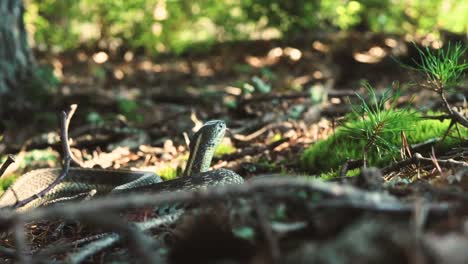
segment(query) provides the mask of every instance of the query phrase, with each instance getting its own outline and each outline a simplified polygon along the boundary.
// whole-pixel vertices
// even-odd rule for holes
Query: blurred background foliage
[[[212,43],[226,41],[296,37],[305,32],[330,32],[355,30],[417,35],[432,33],[436,35],[442,30],[461,33],[468,32],[468,1],[452,0],[363,0],[359,1],[339,0],[304,0],[288,1],[266,0],[117,0],[25,0],[27,29],[30,33],[32,46],[40,51],[56,53],[83,47],[116,50],[120,48],[141,50],[150,55],[166,52],[179,54],[189,49],[209,47]]]

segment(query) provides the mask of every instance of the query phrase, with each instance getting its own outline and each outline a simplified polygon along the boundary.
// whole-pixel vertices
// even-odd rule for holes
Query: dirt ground
[[[207,52],[149,58],[135,51],[123,50],[101,52],[85,49],[56,56],[37,54],[38,61],[50,63],[61,82],[54,97],[40,111],[19,113],[25,122],[17,122],[17,117],[6,119],[0,153],[17,154],[17,164],[11,166],[9,173],[16,175],[41,167],[59,166],[61,155],[58,113],[72,104],[79,104],[70,126],[72,154],[85,161],[86,166],[118,169],[133,168],[156,171],[168,179],[183,172],[188,154],[188,139],[206,120],[219,119],[226,121],[229,129],[222,144],[224,150],[215,156],[212,168],[230,168],[247,180],[259,177],[309,175],[299,163],[302,152],[317,141],[332,135],[350,109],[349,101],[358,102],[355,93],[366,94],[362,81],[366,80],[379,91],[398,84],[402,91],[401,104],[410,102],[418,108],[436,111],[444,108],[437,94],[421,87],[424,77],[401,67],[401,63],[410,63],[418,57],[416,49],[401,37],[390,35],[354,33],[290,41],[259,41],[217,44]],[[185,216],[174,224],[157,228],[152,234],[158,238],[155,248],[171,263],[324,263],[468,263],[466,208],[467,141],[437,157],[443,160],[452,159],[465,164],[460,170],[445,162],[439,166],[429,163],[399,167],[387,173],[374,169],[363,170],[359,176],[352,178],[337,178],[327,186],[290,187],[267,190],[259,188],[257,195],[247,195],[244,202],[233,198],[233,206],[211,201],[201,213]],[[34,257],[63,260],[64,255],[83,246],[73,242],[103,231],[78,222],[54,220],[29,223],[26,228],[28,244]],[[107,263],[113,260],[129,261],[125,243],[103,251],[88,259],[83,263]],[[457,93],[451,94],[448,99],[454,106],[462,107],[468,92],[465,82]],[[38,158],[28,163],[20,162],[37,150],[46,150],[52,158]],[[127,213],[125,218],[144,220],[148,215],[147,209]],[[14,248],[15,240],[11,236],[0,243],[3,248]],[[55,252],[50,249],[67,244],[67,249]],[[328,96],[323,97],[322,91],[328,91]]]

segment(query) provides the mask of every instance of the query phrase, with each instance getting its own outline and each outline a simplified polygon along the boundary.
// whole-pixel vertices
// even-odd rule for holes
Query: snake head
[[[226,128],[225,122],[221,120],[210,120],[203,125],[193,136],[191,139],[189,147],[190,149],[190,154],[188,162],[184,174],[186,176],[206,171],[210,166],[213,155],[216,148],[220,143],[224,136]]]

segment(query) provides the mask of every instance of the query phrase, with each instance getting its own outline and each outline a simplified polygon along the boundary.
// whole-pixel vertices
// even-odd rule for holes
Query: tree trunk
[[[6,109],[17,108],[19,105],[13,106],[13,105],[23,100],[27,94],[27,84],[36,79],[34,74],[35,62],[32,52],[28,45],[27,36],[23,19],[24,9],[22,0],[0,0],[0,117],[3,116],[2,111],[6,111]]]

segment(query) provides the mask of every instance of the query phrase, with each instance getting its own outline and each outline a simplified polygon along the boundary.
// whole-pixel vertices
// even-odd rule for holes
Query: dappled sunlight
[[[364,52],[357,52],[353,54],[355,60],[359,62],[364,63],[374,64],[380,62],[386,55],[387,57],[387,52],[379,46],[375,46]]]
[[[259,68],[273,65],[278,63],[282,57],[288,58],[292,61],[299,61],[302,57],[302,53],[299,49],[291,47],[287,47],[283,48],[279,47],[276,47],[269,50],[266,56],[246,56],[245,61],[253,67]]]
[[[388,47],[395,48],[396,48],[398,44],[398,41],[396,39],[392,38],[387,38],[385,39],[385,43]]]
[[[97,0],[56,1],[11,0],[13,6],[0,4],[0,17],[7,17],[0,27],[0,67],[0,212],[0,262],[18,262],[129,263],[330,263],[334,262],[379,263],[468,263],[463,247],[440,247],[436,238],[427,243],[428,234],[458,234],[456,241],[463,245],[463,220],[468,217],[466,172],[467,105],[464,95],[467,71],[464,2],[444,0],[379,1],[371,0],[322,1],[236,0],[207,1],[149,0],[125,1]]]
[[[312,44],[312,46],[314,49],[323,53],[326,53],[330,51],[330,49],[329,45],[327,45],[319,41],[314,41]]]
[[[115,78],[118,80],[120,80],[124,79],[125,75],[124,71],[123,71],[120,69],[115,69],[113,73]]]
[[[294,86],[299,87],[303,87],[306,83],[310,82],[312,78],[311,77],[310,75],[302,75],[304,76],[299,76],[293,79],[292,84]],[[314,78],[316,77],[313,75]],[[316,78],[316,79],[320,79],[318,78]]]
[[[126,51],[128,52],[125,52],[124,56],[124,60],[127,62],[131,62],[134,58],[134,53],[130,51]]]
[[[153,16],[155,20],[159,20],[159,21],[167,19],[169,15],[168,16],[168,12],[166,8],[165,1],[158,1],[153,11]]]
[[[95,53],[92,57],[94,61],[95,62],[99,64],[105,63],[109,58],[108,54],[105,52],[102,51]]]
[[[269,59],[264,57],[246,56],[246,58],[245,59],[248,64],[253,67],[258,68],[274,64],[277,61],[274,59]]]
[[[274,47],[276,48],[272,48],[268,53],[267,56],[272,59],[281,57],[283,54],[283,49],[280,47]]]
[[[63,80],[64,77],[63,72],[63,64],[58,59],[54,59],[52,60],[53,70],[54,68],[53,72],[58,79]]]
[[[290,47],[286,47],[284,50],[284,54],[289,57],[292,61],[296,61],[300,60],[302,56],[302,52],[298,49]]]
[[[147,60],[143,61],[139,63],[139,68],[142,70],[147,71],[151,71],[153,66],[153,63],[151,61]]]
[[[324,76],[322,72],[317,70],[318,71],[314,71],[312,75],[315,79],[322,79]]]
[[[204,77],[211,76],[215,74],[214,70],[208,65],[209,64],[205,62],[201,62],[196,64],[196,74],[202,77]]]

